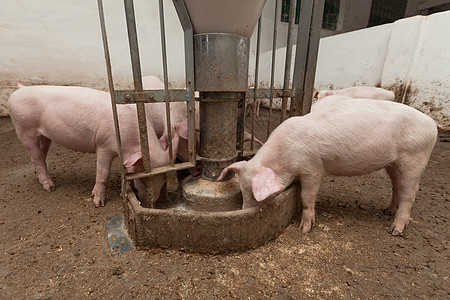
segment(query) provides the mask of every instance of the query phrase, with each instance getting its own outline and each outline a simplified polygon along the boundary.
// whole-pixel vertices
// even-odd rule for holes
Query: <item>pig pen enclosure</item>
[[[421,183],[410,225],[402,237],[393,237],[387,233],[393,217],[383,212],[390,201],[390,180],[383,170],[360,177],[326,177],[318,196],[316,224],[311,233],[303,235],[299,227],[300,216],[295,216],[272,236],[249,246],[247,240],[235,241],[245,246],[221,249],[218,243],[213,250],[224,254],[199,254],[188,250],[192,246],[174,246],[182,250],[158,249],[134,249],[114,255],[109,243],[107,224],[117,215],[128,217],[136,212],[129,208],[121,196],[124,175],[117,159],[107,184],[107,202],[104,208],[94,208],[89,196],[95,177],[95,155],[78,153],[53,144],[47,159],[50,173],[56,182],[57,190],[51,193],[43,191],[37,180],[25,149],[20,143],[9,118],[1,118],[0,125],[2,160],[5,166],[1,176],[2,199],[2,254],[1,293],[4,298],[56,299],[63,298],[200,298],[260,298],[293,299],[309,297],[322,298],[449,298],[448,202],[449,198],[449,133],[442,131]],[[302,81],[294,79],[292,90],[285,79],[283,90],[258,90],[258,67],[256,63],[255,85],[246,96],[251,99],[254,94],[265,97],[270,94],[299,100],[298,113],[307,113],[309,104],[302,99],[311,98],[318,39],[317,31],[302,33],[307,40],[304,51]],[[264,142],[269,132],[287,117],[286,102],[280,104],[283,112],[261,108],[259,118],[252,109],[243,127]],[[133,70],[135,91],[117,92],[115,96],[142,103],[143,95],[139,68],[134,63]],[[214,179],[217,175],[215,162],[223,163],[222,157],[208,156],[204,177]],[[215,233],[200,223],[197,231],[209,233],[191,238],[206,245],[214,241]],[[200,88],[202,101],[209,102],[216,87],[205,78]],[[260,234],[258,224],[278,222],[276,212],[269,221],[262,219],[248,228],[247,237]],[[221,85],[219,99],[243,100],[242,94],[236,96]],[[193,92],[187,68],[186,95],[179,97],[192,101]],[[251,155],[258,147],[247,142],[241,150],[240,156]],[[167,99],[174,94],[166,89],[164,93],[152,92],[152,98]],[[134,52],[129,32],[131,56],[135,63],[139,53]],[[146,227],[152,236],[158,238],[157,229]],[[181,191],[172,187],[170,194],[176,198]],[[243,144],[239,137],[244,132],[237,130],[238,147]],[[191,113],[189,120],[192,134],[193,121]],[[312,31],[315,25],[302,26]],[[208,111],[202,111],[203,117],[208,116]],[[200,154],[210,154],[200,148]],[[290,9],[295,12],[295,1]],[[153,214],[143,217],[151,220]],[[210,36],[201,43],[216,37]],[[291,28],[294,19],[291,12]],[[292,62],[286,61],[286,69]]]
[[[394,237],[387,233],[393,217],[383,212],[389,203],[391,190],[390,181],[384,170],[358,177],[327,177],[319,193],[316,208],[316,225],[309,234],[302,234],[299,225],[300,217],[295,217],[287,228],[275,239],[255,249],[229,254],[199,254],[183,251],[158,249],[148,250],[133,250],[114,255],[110,253],[105,226],[107,219],[123,212],[120,190],[120,174],[118,160],[113,161],[113,171],[107,183],[107,205],[102,208],[95,208],[89,196],[95,179],[95,155],[75,152],[53,144],[48,159],[49,171],[56,183],[57,190],[51,193],[44,191],[38,182],[26,151],[19,141],[9,118],[0,118],[0,150],[3,169],[0,176],[1,198],[1,258],[0,297],[4,299],[60,299],[64,298],[149,299],[231,299],[301,299],[306,297],[340,299],[388,299],[392,298],[421,299],[445,299],[449,297],[449,263],[450,259],[448,214],[449,208],[450,136],[448,132],[441,133],[421,182],[416,201],[412,209],[412,220],[403,237]],[[262,108],[258,124],[267,118],[269,110]],[[264,130],[258,129],[255,135],[264,137]]]

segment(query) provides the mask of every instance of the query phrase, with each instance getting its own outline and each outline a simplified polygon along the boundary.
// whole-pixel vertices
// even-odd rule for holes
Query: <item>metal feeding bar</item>
[[[163,1],[159,0],[161,39],[163,58],[163,66],[164,90],[143,90],[142,77],[137,34],[133,0],[124,0],[124,5],[128,36],[133,78],[134,90],[126,91],[119,91],[115,90],[113,81],[111,65],[102,0],[98,0],[98,4],[107,71],[117,139],[119,150],[119,158],[123,163],[123,158],[120,135],[120,127],[117,116],[117,104],[136,104],[141,148],[144,171],[131,174],[125,174],[125,170],[122,170],[122,194],[124,194],[126,189],[126,181],[142,178],[145,178],[147,203],[143,203],[143,205],[152,207],[157,199],[154,199],[152,176],[173,171],[195,167],[195,162],[194,111],[193,75],[188,73],[190,69],[193,74],[193,55],[187,51],[186,60],[186,90],[169,90],[168,85],[167,64],[165,34]],[[166,104],[166,119],[168,131],[168,145],[169,149],[170,165],[152,169],[148,141],[147,126],[146,103],[151,103],[157,101],[164,101]],[[176,156],[173,152],[170,112],[170,101],[182,101],[187,102],[188,114],[189,162],[177,164],[173,164]],[[192,29],[190,38],[192,41]]]
[[[314,84],[316,66],[322,19],[324,0],[304,1],[300,1],[300,10],[298,30],[297,35],[294,68],[292,79],[292,89],[290,86],[293,43],[293,37],[295,29],[295,23],[296,1],[290,1],[289,22],[286,49],[286,54],[284,70],[283,89],[274,89],[275,67],[279,17],[279,0],[275,0],[275,12],[273,30],[270,84],[270,89],[258,89],[258,78],[260,54],[259,48],[261,29],[260,23],[262,18],[259,19],[255,68],[255,81],[253,89],[249,89],[246,93],[246,99],[252,99],[255,104],[257,99],[265,98],[269,100],[269,114],[267,128],[267,138],[270,134],[273,120],[273,98],[282,98],[280,123],[288,117],[288,99],[291,99],[289,117],[306,114],[310,112],[312,100],[312,92]],[[254,109],[253,113],[251,127],[251,134],[252,138],[250,151],[240,152],[246,155],[255,153],[253,146],[254,131],[256,111]]]

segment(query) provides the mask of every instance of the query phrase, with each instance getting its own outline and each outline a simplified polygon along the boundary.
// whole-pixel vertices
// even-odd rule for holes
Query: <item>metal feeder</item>
[[[244,109],[245,99],[268,98],[283,97],[282,122],[287,116],[287,99],[291,99],[290,116],[309,113],[311,101],[324,0],[314,1],[301,1],[300,16],[292,89],[289,85],[294,26],[295,1],[291,1],[284,84],[284,89],[274,89],[274,70],[275,54],[272,58],[271,89],[258,89],[258,71],[261,25],[261,13],[267,0],[228,1],[214,0],[172,0],[184,30],[185,48],[186,90],[169,90],[168,86],[163,4],[163,0],[159,0],[163,60],[164,90],[143,91],[133,1],[124,0],[134,81],[134,91],[116,91],[114,87],[109,55],[102,1],[98,0],[107,69],[118,143],[121,149],[116,106],[125,103],[136,103],[137,107],[144,166],[144,172],[129,174],[122,172],[122,194],[128,231],[137,246],[142,248],[161,247],[213,253],[244,250],[258,246],[274,238],[287,226],[298,209],[299,185],[295,183],[266,204],[248,209],[241,209],[242,201],[238,178],[230,174],[226,182],[215,182],[223,168],[239,159],[255,154],[253,142],[250,151],[244,151],[243,144],[245,116]],[[187,106],[189,134],[189,161],[176,165],[171,152],[172,165],[151,169],[146,130],[145,102],[166,101],[168,129],[170,125],[169,102],[174,101],[185,101]],[[163,205],[164,208],[145,208],[153,203],[152,176],[173,171],[194,167],[197,163],[201,164],[202,170],[201,176],[185,178],[181,186],[182,199],[177,199],[176,205]],[[258,23],[258,33],[254,90],[248,90],[249,44],[256,23]],[[128,182],[137,178],[146,178],[148,203],[140,203]],[[199,91],[200,139],[199,152],[196,156],[194,120],[195,115],[194,90]],[[276,49],[278,10],[279,4],[277,0],[275,10],[273,53]],[[253,113],[252,126],[253,137],[255,121]],[[123,161],[121,152],[119,158]]]

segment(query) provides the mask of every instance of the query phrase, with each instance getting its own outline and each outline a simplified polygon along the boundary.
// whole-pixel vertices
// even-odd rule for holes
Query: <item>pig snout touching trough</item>
[[[415,109],[399,103],[386,101],[375,101],[368,99],[341,99],[337,101],[325,98],[320,108],[302,117],[289,118],[273,131],[268,140],[251,160],[237,162],[224,169],[219,180],[229,171],[233,170],[239,173],[240,185],[243,196],[243,208],[253,207],[270,196],[284,190],[297,176],[301,181],[301,199],[303,206],[301,228],[303,233],[309,232],[315,220],[315,200],[323,177],[327,175],[346,176],[363,175],[384,168],[392,181],[392,198],[388,210],[396,213],[390,231],[392,235],[401,235],[410,220],[410,211],[418,189],[420,177],[427,164],[437,139],[436,123],[431,118]]]
[[[394,92],[381,88],[365,86],[354,86],[356,87],[351,87],[343,89],[337,90],[326,90],[316,91],[314,97],[319,100],[325,97],[333,95],[338,95],[347,96],[352,98],[365,99],[372,99],[393,101],[395,100],[395,96]]]
[[[96,153],[97,157],[96,183],[92,191],[93,202],[96,207],[105,205],[105,184],[109,175],[112,160],[118,155],[118,150],[109,93],[93,89],[80,87],[42,86],[36,86],[24,87],[18,84],[19,89],[12,94],[8,102],[9,112],[18,137],[27,150],[34,166],[39,181],[46,191],[55,191],[55,186],[47,170],[46,157],[52,141],[72,150],[83,152]],[[142,163],[139,159],[140,155],[140,143],[136,108],[135,104],[117,105],[117,111],[120,129],[123,157],[127,167],[142,171]],[[161,148],[157,137],[150,123],[147,126],[152,167],[169,164],[168,151]],[[178,146],[180,126],[175,126],[173,139],[174,149]],[[155,196],[159,196],[160,190],[164,183],[155,178]]]

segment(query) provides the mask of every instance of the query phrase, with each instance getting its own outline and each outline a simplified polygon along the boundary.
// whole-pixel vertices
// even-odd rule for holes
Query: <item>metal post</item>
[[[200,147],[199,156],[203,168],[202,177],[209,180],[216,180],[222,169],[234,161],[237,156],[236,147],[237,121],[237,102],[244,98],[247,85],[249,50],[249,39],[238,35],[220,33],[222,34],[199,34],[194,36],[195,62],[195,81],[196,89],[200,91]]]
[[[189,162],[194,164],[196,160],[195,118],[195,110],[194,87],[194,53],[193,32],[193,28],[185,5],[184,0],[173,0],[174,5],[184,31],[185,51],[185,61],[186,83],[186,91],[188,95],[187,107],[188,117],[188,128],[193,130],[188,130],[188,140]]]
[[[296,58],[294,67],[293,86],[296,93],[291,102],[291,109],[290,116],[297,115],[304,115],[310,112],[312,97],[312,92],[314,85],[319,43],[324,4],[324,0],[316,0],[312,1],[301,1],[299,26],[296,49]]]
[[[137,33],[135,19],[133,0],[124,0],[126,18],[129,42],[130,52],[132,67],[135,92],[143,94],[136,94],[141,95],[136,101],[140,138],[142,157],[145,172],[148,173],[151,171],[150,155],[148,142],[145,107],[145,96],[142,92],[143,88],[138,45]],[[146,199],[140,199],[143,205],[146,206],[154,207],[154,202],[158,199],[154,199],[154,194],[152,182],[152,178],[147,176],[146,183]]]
[[[267,138],[269,137],[271,129],[272,109],[274,94],[274,74],[275,70],[276,50],[276,46],[278,22],[279,1],[277,0],[275,2],[275,9],[273,37],[272,53],[271,66],[271,72],[270,95],[269,114],[267,132]]]
[[[255,119],[257,106],[256,102],[257,98],[257,93],[256,93],[258,86],[259,64],[260,52],[261,36],[262,16],[260,16],[258,21],[257,38],[256,56],[255,69],[255,78],[254,87],[253,108],[252,120],[251,131],[251,146],[250,148],[252,152],[254,149],[254,137]]]
[[[294,31],[296,8],[296,0],[290,0],[289,23],[289,27],[287,39],[285,67],[284,79],[283,88],[282,109],[282,113],[280,123],[284,121],[287,117],[287,102],[288,98],[287,93],[289,90],[289,84],[291,71],[292,53],[292,49],[293,45],[292,36]]]
[[[114,124],[116,133],[116,139],[119,152],[118,156],[121,163],[123,163],[123,156],[121,144],[121,139],[120,134],[118,117],[117,112],[117,108],[114,99],[114,86],[109,49],[106,31],[106,27],[103,6],[102,0],[98,0],[98,5],[100,21],[102,36],[104,51],[107,73],[110,94],[111,102],[113,113]],[[121,193],[123,198],[126,191],[125,176],[125,168],[121,167]]]
[[[172,147],[172,137],[170,113],[170,96],[168,86],[168,79],[166,46],[165,31],[164,15],[163,0],[159,0],[160,25],[161,36],[162,54],[163,66],[164,88],[165,92],[166,114],[167,127],[168,135],[168,139],[169,155],[171,166],[173,166],[174,162],[174,157]]]

